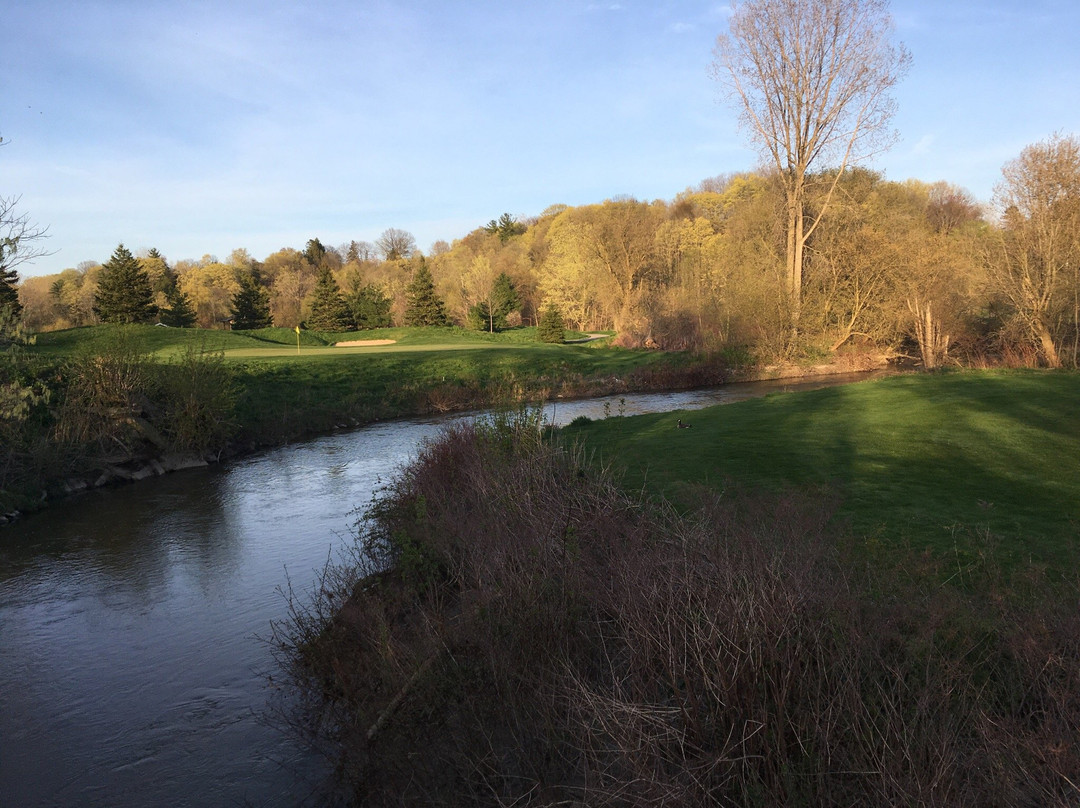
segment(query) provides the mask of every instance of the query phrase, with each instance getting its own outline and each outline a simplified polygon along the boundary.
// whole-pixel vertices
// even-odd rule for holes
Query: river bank
[[[544,441],[530,418],[461,423],[445,430],[389,481],[355,535],[353,556],[321,576],[309,600],[293,599],[292,619],[275,634],[301,702],[293,723],[337,751],[336,768],[356,805],[442,804],[499,805],[864,805],[997,803],[1072,806],[1080,773],[1077,628],[1074,549],[1033,540],[1039,527],[1068,542],[1071,521],[1046,514],[1061,489],[1054,475],[1076,480],[1076,437],[1070,418],[1078,377],[1031,372],[896,377],[701,412],[690,433],[673,429],[674,413],[576,423],[560,440]],[[924,504],[933,516],[914,533],[863,532],[839,516],[845,497],[865,499],[854,483],[881,497],[864,506],[893,531],[910,525],[909,503]],[[678,508],[652,498],[654,466],[693,488]],[[972,493],[991,497],[1002,547],[994,545]],[[948,547],[933,548],[942,523],[960,515]],[[644,444],[637,456],[609,451],[614,435],[626,446]],[[784,478],[787,487],[755,487],[763,472]],[[734,480],[725,474],[724,443],[738,460]],[[827,475],[806,485],[803,467],[823,465]],[[1001,462],[979,457],[989,439]],[[1005,532],[1013,519],[1025,525],[1018,537]]]
[[[460,368],[435,362],[429,370],[406,373],[396,366],[363,388],[356,380],[343,387],[337,379],[301,377],[278,366],[242,365],[234,371],[241,391],[234,406],[233,429],[217,431],[217,440],[196,450],[171,448],[140,418],[138,440],[128,441],[129,450],[82,456],[51,472],[44,471],[36,489],[21,491],[16,506],[0,511],[0,526],[15,521],[24,513],[36,511],[93,489],[128,484],[174,472],[234,459],[308,437],[394,419],[511,406],[522,403],[582,399],[608,395],[706,388],[736,382],[805,378],[882,369],[889,362],[883,355],[847,354],[830,363],[810,366],[786,365],[734,365],[720,357],[675,355],[640,352],[642,361],[625,361],[633,352],[620,351],[621,372],[588,372],[588,365],[540,363],[534,373],[520,364],[500,372],[451,374]]]

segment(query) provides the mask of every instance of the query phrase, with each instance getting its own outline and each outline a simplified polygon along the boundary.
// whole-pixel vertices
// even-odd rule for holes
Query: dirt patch
[[[388,345],[396,343],[396,340],[390,339],[377,339],[373,340],[360,340],[346,341],[334,343],[334,347],[347,347],[370,346],[377,346]]]

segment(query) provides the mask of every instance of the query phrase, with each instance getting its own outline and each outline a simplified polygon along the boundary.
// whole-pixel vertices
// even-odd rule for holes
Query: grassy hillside
[[[613,348],[606,339],[559,345],[538,342],[532,327],[491,334],[455,328],[398,328],[342,333],[300,332],[282,328],[232,332],[139,326],[123,327],[98,326],[43,334],[25,352],[28,358],[59,369],[43,373],[55,387],[53,402],[65,399],[67,379],[98,375],[92,356],[107,356],[133,350],[151,359],[159,377],[187,378],[192,407],[198,408],[199,381],[178,368],[201,351],[219,360],[235,384],[235,406],[227,416],[235,423],[235,446],[265,445],[350,424],[407,415],[468,409],[524,400],[717,383],[726,378],[724,366],[708,358]],[[124,413],[144,400],[157,401],[160,390],[129,391],[136,399],[109,405]],[[390,343],[335,346],[336,342],[357,341]],[[583,339],[585,335],[569,333],[568,339]],[[105,381],[100,396],[110,396]]]
[[[642,416],[574,426],[566,431],[624,470],[628,487],[642,486],[680,501],[691,501],[694,486],[724,487],[732,482],[770,489],[806,487],[842,498],[839,512],[868,544],[903,545],[956,557],[958,573],[977,563],[981,553],[991,552],[1011,566],[1023,562],[1046,563],[1066,573],[1073,569],[1080,526],[1080,373],[994,371],[896,377],[806,393],[773,396],[694,412]],[[693,425],[689,430],[675,428],[679,417]]]

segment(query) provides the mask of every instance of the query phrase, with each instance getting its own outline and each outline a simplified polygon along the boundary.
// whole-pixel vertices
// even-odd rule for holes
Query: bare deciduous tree
[[[787,288],[796,325],[801,301],[804,247],[817,226],[840,177],[850,163],[888,145],[894,137],[887,127],[895,108],[889,92],[907,69],[911,57],[903,46],[891,44],[892,25],[885,0],[747,0],[733,8],[728,34],[717,37],[712,73],[740,109],[740,118],[764,156],[776,167],[785,192],[787,220],[786,259]],[[812,216],[806,217],[807,187],[813,167],[828,161],[836,167],[822,176],[826,189]]]
[[[40,245],[40,241],[47,237],[47,228],[39,226],[31,221],[28,214],[20,213],[16,210],[19,201],[19,197],[0,197],[0,307],[11,306],[16,317],[22,311],[16,290],[19,280],[16,268],[37,258],[46,256],[51,254]]]
[[[393,261],[410,258],[416,251],[416,244],[414,236],[409,232],[395,228],[387,228],[378,238],[375,243],[377,249],[387,261]]]
[[[1003,180],[996,189],[995,203],[1004,214],[1000,258],[991,262],[999,288],[1007,297],[1038,345],[1047,364],[1053,367],[1061,365],[1060,343],[1067,333],[1070,319],[1074,338],[1080,325],[1080,140],[1073,136],[1054,136],[1045,141],[1025,148],[1018,158],[1003,167]]]

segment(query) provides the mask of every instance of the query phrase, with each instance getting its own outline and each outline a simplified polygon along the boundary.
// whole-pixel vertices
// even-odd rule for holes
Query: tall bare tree
[[[1000,258],[991,262],[999,288],[1011,302],[1018,316],[1038,345],[1047,364],[1056,367],[1062,363],[1060,344],[1071,330],[1075,345],[1080,334],[1080,139],[1074,136],[1055,136],[1045,141],[1025,148],[1019,157],[1003,167],[1003,180],[996,189],[995,202],[1003,214],[1003,223]]]
[[[8,304],[17,316],[21,310],[16,290],[19,280],[16,269],[19,265],[50,254],[37,243],[47,236],[47,228],[41,227],[30,221],[28,214],[19,214],[16,209],[20,197],[0,197],[0,308]]]
[[[414,236],[407,231],[395,228],[387,228],[378,238],[375,243],[376,248],[383,256],[386,261],[395,261],[410,258],[417,250]]]
[[[763,154],[776,168],[785,193],[787,221],[786,275],[793,319],[797,325],[801,298],[805,246],[819,222],[845,169],[855,161],[891,144],[894,134],[887,128],[895,107],[889,92],[909,66],[910,56],[903,46],[891,44],[892,26],[887,0],[746,0],[733,8],[728,34],[717,37],[712,73],[740,111],[740,119]],[[807,217],[808,187],[814,168],[824,163],[834,167],[819,177],[825,189],[811,216]]]

